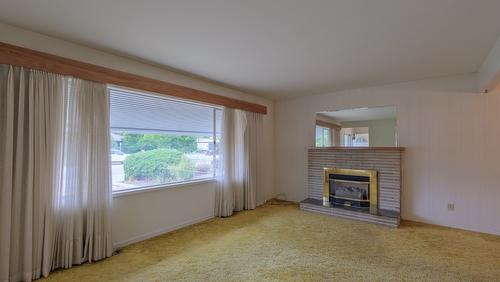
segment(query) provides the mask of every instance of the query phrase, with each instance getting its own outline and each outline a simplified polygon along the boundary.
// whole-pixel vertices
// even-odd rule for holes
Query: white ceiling
[[[395,106],[386,106],[384,107],[362,108],[352,109],[348,109],[336,111],[328,112],[319,112],[318,114],[325,116],[334,120],[338,122],[357,121],[377,120],[388,119],[392,118],[395,119],[397,115],[397,111]]]
[[[280,99],[348,88],[374,85],[468,72],[476,72],[500,33],[500,0],[251,0],[181,0],[175,1],[143,0],[0,0],[0,21],[111,52],[136,58],[201,77],[273,99]]]

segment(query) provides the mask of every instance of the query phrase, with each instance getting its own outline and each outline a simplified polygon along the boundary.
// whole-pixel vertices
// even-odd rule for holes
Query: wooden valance
[[[267,107],[263,105],[255,104],[207,92],[159,80],[149,78],[133,74],[83,62],[29,49],[0,42],[0,64],[8,64],[60,74],[97,82],[136,89],[196,101],[263,114],[267,114]]]
[[[340,128],[342,127],[336,124],[331,123],[320,120],[316,120],[316,125],[324,127],[328,127],[329,128],[338,130],[342,129]]]

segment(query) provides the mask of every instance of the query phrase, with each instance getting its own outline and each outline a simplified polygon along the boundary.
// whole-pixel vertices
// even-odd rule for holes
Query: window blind
[[[116,131],[125,131],[141,133],[162,133],[182,135],[186,134],[190,135],[207,136],[212,136],[215,127],[221,128],[214,125],[214,115],[218,124],[220,119],[220,110],[213,107],[186,102],[173,100],[168,98],[119,89],[109,88],[110,104],[110,120],[111,128]]]

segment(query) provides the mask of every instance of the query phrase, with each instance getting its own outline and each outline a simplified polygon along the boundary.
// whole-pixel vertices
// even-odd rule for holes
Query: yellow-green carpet
[[[255,210],[242,212],[225,219],[217,218],[126,247],[117,255],[105,260],[54,272],[45,280],[56,281],[169,281],[173,280],[196,281],[323,281],[327,280],[348,281],[500,281],[500,237],[405,221],[399,229],[391,229],[386,227],[300,211],[297,205],[274,205],[268,204]]]

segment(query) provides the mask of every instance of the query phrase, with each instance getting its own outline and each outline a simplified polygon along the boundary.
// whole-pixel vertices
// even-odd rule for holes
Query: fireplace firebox
[[[337,168],[324,168],[323,205],[327,206],[334,205],[346,206],[355,208],[366,209],[376,211],[378,203],[377,190],[377,171],[371,170],[361,170]]]

